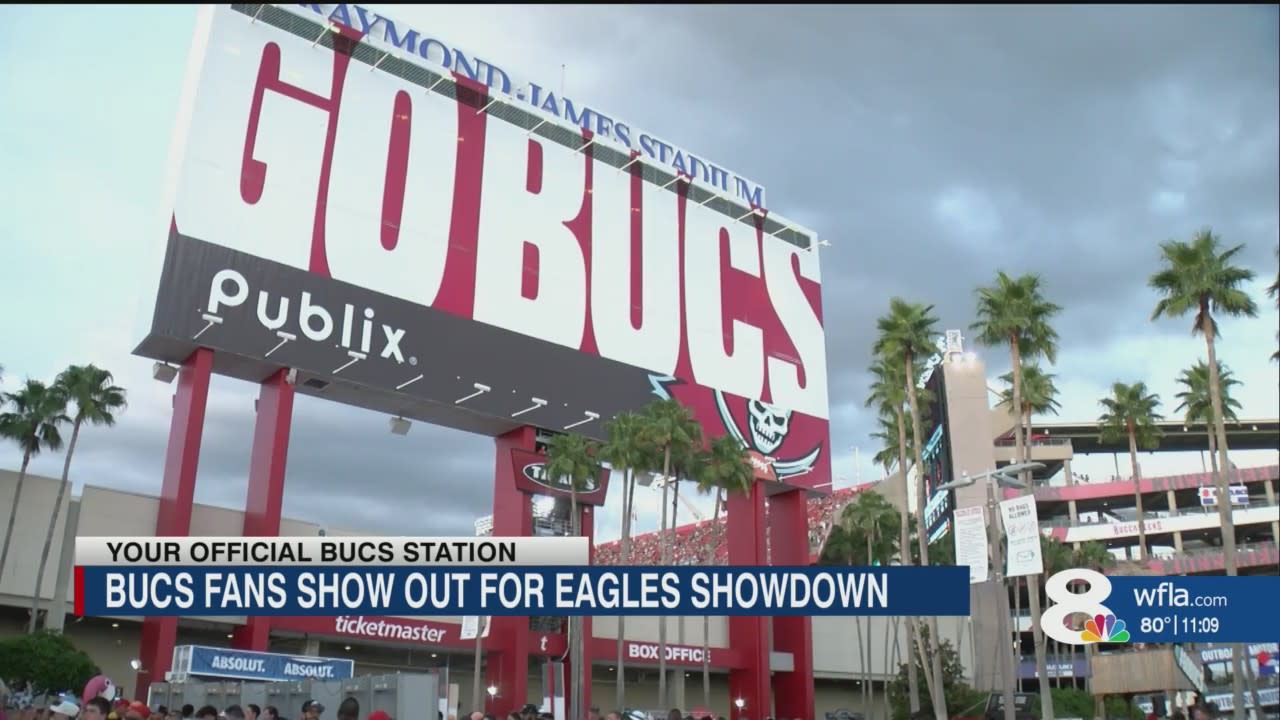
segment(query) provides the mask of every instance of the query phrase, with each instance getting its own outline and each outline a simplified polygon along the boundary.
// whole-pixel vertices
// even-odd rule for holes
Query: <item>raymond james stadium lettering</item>
[[[353,29],[385,50],[394,50],[407,59],[424,60],[436,67],[447,69],[523,103],[529,107],[579,126],[597,136],[623,145],[663,164],[747,201],[758,207],[764,207],[764,188],[715,164],[686,152],[650,134],[635,130],[631,126],[595,109],[575,102],[566,96],[557,94],[544,85],[518,79],[494,64],[439,39],[355,4],[298,4],[303,8],[334,23]]]

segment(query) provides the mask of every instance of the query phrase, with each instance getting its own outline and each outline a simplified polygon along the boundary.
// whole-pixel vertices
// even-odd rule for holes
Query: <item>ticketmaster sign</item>
[[[283,681],[313,679],[349,679],[353,677],[355,663],[350,660],[301,656],[296,656],[201,646],[180,646],[175,649],[173,666],[174,672],[194,676],[267,681]]]

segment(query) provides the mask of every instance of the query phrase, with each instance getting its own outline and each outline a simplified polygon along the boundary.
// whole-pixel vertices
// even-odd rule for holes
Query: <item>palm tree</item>
[[[847,519],[844,512],[833,511],[832,526],[825,540],[819,555],[819,564],[830,566],[857,566],[863,564],[861,558],[865,557],[864,549],[871,550],[871,545],[865,535],[855,535],[857,531]],[[870,646],[870,638],[864,640],[862,631],[863,625],[862,619],[855,616],[853,620],[858,661],[857,671],[863,677],[859,683],[861,707],[865,709],[869,704],[870,664],[861,649]],[[852,503],[845,506],[844,511],[852,509]]]
[[[1071,550],[1061,542],[1051,536],[1041,535],[1041,547],[1045,576],[1050,577],[1060,571],[1075,567],[1073,561]],[[1062,644],[1055,641],[1054,646],[1055,663],[1062,664]],[[1058,676],[1058,686],[1062,687],[1063,678]],[[1040,689],[1042,693],[1046,691],[1046,686],[1042,685]],[[1047,682],[1052,686],[1052,677]]]
[[[1096,541],[1088,541],[1083,543],[1071,553],[1072,565],[1076,567],[1089,569],[1105,574],[1115,566],[1116,558],[1103,543]],[[1095,718],[1105,717],[1101,695],[1095,698]],[[1092,670],[1093,645],[1085,644],[1085,651],[1086,660]],[[1074,629],[1082,628],[1084,615],[1078,615],[1071,619]],[[1080,623],[1076,626],[1077,619]]]
[[[1267,288],[1268,295],[1276,300],[1277,306],[1280,309],[1280,271],[1278,271],[1276,281]],[[1272,356],[1272,361],[1280,361],[1280,348]],[[1277,259],[1280,259],[1280,246],[1276,250]],[[1280,330],[1277,333],[1277,339],[1280,343]],[[2,371],[3,367],[0,367],[0,371]]]
[[[669,479],[664,479],[664,488],[669,484],[672,490],[671,512],[669,525],[670,535],[667,541],[673,549],[679,544],[679,532],[678,515],[680,504],[681,478],[690,479],[694,477],[697,467],[703,460],[703,442],[701,439],[697,445],[687,448],[685,452],[673,454],[671,466],[672,473]],[[677,644],[685,646],[685,615],[680,615],[676,617],[677,625]]]
[[[1040,277],[1034,274],[1025,274],[1014,279],[1002,270],[997,272],[996,282],[991,287],[978,287],[977,320],[970,328],[978,332],[976,341],[990,347],[1008,345],[1010,350],[1012,381],[1011,409],[1017,412],[1022,406],[1023,363],[1043,355],[1052,364],[1056,359],[1058,335],[1049,322],[1062,308],[1042,297]],[[1025,436],[1021,416],[1014,430],[1017,462],[1025,462],[1023,444]]]
[[[36,578],[36,587],[33,593],[32,610],[28,630],[30,634],[35,632],[39,610],[41,580],[43,579],[57,522],[69,479],[69,472],[81,427],[85,423],[110,427],[115,423],[116,413],[123,411],[126,406],[126,390],[113,384],[113,374],[94,365],[80,366],[72,365],[57,376],[54,387],[69,401],[75,404],[76,412],[72,420],[72,432],[65,456],[61,482],[47,531]]]
[[[913,460],[919,477],[919,490],[917,498],[917,514],[923,518],[926,501],[924,488],[923,463],[921,457],[922,440],[921,419],[916,384],[917,377],[914,362],[917,357],[930,355],[934,351],[937,319],[933,314],[933,305],[915,304],[896,297],[891,299],[889,312],[877,320],[878,337],[873,347],[874,354],[900,362],[904,370],[900,378],[905,386],[911,415]],[[926,681],[937,720],[947,720],[948,715],[942,684],[943,676],[940,653],[937,646],[939,636],[936,617],[929,616],[928,622],[927,653],[922,647],[922,659],[927,663]],[[927,542],[922,532],[918,538],[922,564],[928,565]],[[917,643],[924,645],[917,634]],[[906,469],[903,465],[904,481]]]
[[[569,487],[571,504],[571,534],[576,537],[581,534],[580,516],[578,511],[577,494],[585,488],[590,480],[600,476],[602,465],[596,443],[578,434],[566,433],[553,436],[548,444],[545,463],[545,470],[548,480],[564,480]],[[580,617],[570,617],[569,621],[570,635],[570,661],[573,672],[570,700],[570,717],[585,717],[582,706],[584,697],[583,679],[584,639],[582,635],[582,621]]]
[[[1222,500],[1229,498],[1228,465],[1224,414],[1215,345],[1219,330],[1215,314],[1237,317],[1257,317],[1257,306],[1241,286],[1254,278],[1254,272],[1232,264],[1243,245],[1220,251],[1220,239],[1206,228],[1195,235],[1190,242],[1170,241],[1161,244],[1162,268],[1149,278],[1149,285],[1161,295],[1150,319],[1181,317],[1194,310],[1196,316],[1191,333],[1204,335],[1207,350],[1214,428],[1217,439],[1219,459],[1216,480],[1219,516],[1223,541],[1225,573],[1229,576],[1237,575],[1236,543],[1231,503]],[[1245,652],[1243,644],[1234,644],[1232,655],[1233,695],[1235,718],[1244,720],[1242,659]]]
[[[1215,346],[1219,329],[1215,314],[1233,317],[1257,317],[1256,303],[1239,287],[1253,279],[1254,272],[1232,264],[1243,245],[1220,251],[1220,239],[1206,228],[1197,233],[1190,242],[1170,241],[1160,244],[1162,268],[1149,278],[1149,285],[1161,295],[1153,311],[1152,319],[1181,317],[1190,312],[1196,312],[1191,334],[1204,336],[1208,355],[1213,426],[1219,448],[1219,470],[1216,477],[1219,498],[1229,497],[1223,403]],[[1234,526],[1229,504],[1221,501],[1218,505],[1222,532],[1226,575],[1237,575]],[[1242,697],[1237,694],[1235,707],[1242,713]],[[1233,660],[1233,672],[1238,677],[1242,674]]]
[[[1033,414],[1051,413],[1056,415],[1060,406],[1056,399],[1057,388],[1053,382],[1054,375],[1046,373],[1037,365],[1022,365],[1021,375],[1021,410],[1018,414],[1018,424],[1030,430]],[[1042,642],[1044,633],[1041,627],[1041,592],[1038,575],[1032,575],[1027,581],[1027,593],[1032,609],[1032,636],[1037,644],[1036,673],[1043,686],[1052,680],[1048,676],[1048,647],[1043,650],[1044,660],[1042,665],[1038,642]],[[1014,391],[1015,373],[1011,371],[999,377],[1010,385],[1001,395],[1001,404],[1014,407]],[[1014,578],[1014,601],[1017,606],[1013,615],[1021,619],[1021,595],[1018,578]],[[1049,577],[1053,574],[1046,558],[1044,562],[1044,576]],[[1030,436],[1024,447],[1030,457]]]
[[[879,493],[873,490],[868,490],[858,494],[857,499],[842,508],[839,523],[866,558],[866,566],[872,566],[878,562],[887,562],[899,548],[891,533],[897,532],[902,524],[901,513]]]
[[[873,491],[866,491],[859,494],[855,501],[845,506],[841,513],[840,525],[855,548],[860,546],[865,548],[866,566],[873,566],[877,560],[888,562],[895,550],[894,531],[903,525],[900,514],[882,495]],[[865,667],[868,675],[861,686],[864,692],[863,707],[870,707],[870,672],[872,664],[871,621],[869,616],[866,621],[867,641],[859,644],[865,648]]]
[[[1036,364],[1025,364],[1021,369],[1021,411],[1016,413],[1019,426],[1025,429],[1028,434],[1027,441],[1023,446],[1026,460],[1030,455],[1030,441],[1029,436],[1032,414],[1056,413],[1060,405],[1056,400],[1057,389],[1053,381],[1054,375],[1046,373]],[[1045,684],[1051,679],[1047,675],[1047,638],[1043,638],[1040,621],[1041,601],[1038,575],[1028,576],[1027,586],[1032,616],[1033,638],[1042,638],[1045,644],[1045,664],[1041,666],[1039,653],[1037,655],[1037,672],[1040,683]],[[1013,386],[1017,378],[1011,370],[1000,377],[1009,387],[1001,393],[1001,404],[1009,406],[1012,410],[1014,405]],[[1014,578],[1015,617],[1020,617],[1021,607],[1020,578]],[[1046,560],[1045,571],[1046,577],[1051,575]]]
[[[1043,355],[1052,365],[1056,358],[1058,335],[1049,322],[1062,308],[1047,300],[1042,293],[1040,276],[1033,274],[1025,274],[1015,278],[1000,270],[993,286],[977,288],[977,321],[970,327],[978,333],[976,340],[985,346],[1009,346],[1012,376],[1010,406],[1018,418],[1014,432],[1016,462],[1026,462],[1030,455],[1026,442],[1024,421],[1029,422],[1030,409],[1023,395],[1023,363]],[[1037,675],[1042,685],[1047,685],[1047,673],[1044,636],[1040,626],[1039,575],[1028,575],[1027,580],[1031,609]],[[1040,692],[1041,709],[1044,720],[1053,720],[1054,712],[1051,695]],[[1022,479],[1025,486],[1029,487],[1028,476],[1024,471]]]
[[[1213,472],[1216,477],[1218,465],[1216,453],[1216,439],[1213,430],[1212,400],[1210,389],[1210,370],[1202,359],[1189,368],[1184,369],[1178,379],[1178,383],[1186,388],[1175,395],[1180,401],[1174,412],[1185,411],[1184,421],[1186,428],[1203,423],[1207,430],[1210,459]],[[1231,387],[1242,384],[1232,376],[1230,369],[1219,363],[1218,374],[1220,381],[1224,419],[1238,424],[1236,410],[1242,407],[1239,401],[1231,397]]]
[[[693,475],[700,491],[714,493],[715,497],[712,524],[712,534],[707,547],[706,565],[715,564],[715,552],[721,538],[720,514],[724,503],[722,499],[732,493],[749,493],[755,481],[755,475],[745,448],[737,441],[726,435],[712,440],[708,449],[697,454],[693,468]],[[709,654],[709,616],[703,615],[703,683],[704,707],[711,708],[711,692]]]
[[[1073,551],[1071,557],[1073,566],[1093,570],[1104,574],[1115,567],[1116,560],[1114,554],[1102,543],[1098,541],[1087,541],[1081,543],[1078,549]]]
[[[630,412],[620,414],[608,423],[607,430],[608,439],[601,448],[601,458],[609,462],[613,469],[622,473],[622,521],[619,563],[624,566],[630,564],[630,549],[636,480],[635,473],[652,467],[652,460],[644,456],[642,445],[636,440],[641,421],[640,416]],[[626,708],[625,699],[624,643],[626,616],[619,616],[617,628],[617,651],[616,698],[615,707]]]
[[[1219,331],[1214,313],[1237,317],[1256,317],[1256,303],[1239,287],[1254,277],[1253,271],[1232,264],[1235,255],[1242,249],[1242,244],[1219,253],[1220,239],[1205,228],[1189,242],[1169,241],[1161,245],[1163,266],[1148,283],[1162,295],[1153,312],[1152,320],[1162,317],[1180,317],[1194,309],[1197,313],[1191,333],[1204,335],[1207,348],[1214,424],[1212,432],[1216,435],[1218,446],[1218,468],[1215,478],[1219,499],[1229,498],[1229,467],[1226,446],[1225,420],[1215,344]],[[1223,543],[1225,572],[1229,577],[1237,574],[1236,544],[1232,509],[1229,502],[1219,501],[1218,507]],[[1233,695],[1236,719],[1243,720],[1243,645],[1233,645],[1232,659]]]
[[[1029,430],[1032,415],[1052,414],[1057,416],[1060,405],[1056,399],[1058,392],[1054,379],[1056,375],[1044,372],[1038,364],[1024,364],[1021,370],[1021,409],[1019,422]],[[1010,386],[1001,392],[1001,404],[1009,406],[1012,410],[1014,404],[1013,393],[1014,373],[1010,371],[999,378]]]
[[[58,426],[71,420],[65,414],[67,400],[59,389],[34,380],[28,380],[19,392],[0,395],[3,404],[12,407],[11,411],[0,414],[0,436],[15,441],[22,451],[23,457],[0,556],[0,579],[4,571],[22,492],[30,460],[44,450],[57,451],[63,445]]]
[[[1128,440],[1135,496],[1139,546],[1139,561],[1146,561],[1148,554],[1145,530],[1145,516],[1143,511],[1141,487],[1141,472],[1137,457],[1137,448],[1152,449],[1158,446],[1161,432],[1156,423],[1162,418],[1156,411],[1160,404],[1157,394],[1149,393],[1145,383],[1139,382],[1128,385],[1116,381],[1112,388],[1112,396],[1099,401],[1105,411],[1099,419],[1100,434],[1103,442],[1116,442],[1122,439]]]
[[[898,552],[896,533],[901,522],[900,513],[880,495],[872,490],[860,494],[856,500],[846,505],[838,512],[819,556],[819,563],[824,565],[871,566],[877,563],[888,563]],[[864,675],[861,685],[863,708],[870,708],[871,639],[862,640],[862,620],[854,617],[859,653],[859,664]],[[864,647],[868,653],[864,656],[861,651]]]
[[[690,411],[674,399],[665,399],[652,402],[644,408],[638,434],[641,445],[654,457],[661,455],[663,484],[662,490],[661,533],[665,535],[667,528],[667,515],[668,491],[673,468],[673,460],[679,463],[689,456],[691,450],[703,444],[701,427],[693,417]],[[667,620],[665,616],[660,618],[659,631],[659,677],[658,700],[660,707],[667,707],[666,678]],[[670,565],[671,542],[662,542],[660,547],[661,565]]]
[[[882,412],[877,418],[878,429],[869,436],[880,443],[879,448],[874,454],[872,459],[875,464],[880,466],[887,477],[899,463],[900,458],[899,433],[905,433],[905,429],[898,422],[897,418],[890,414]]]
[[[907,384],[902,364],[896,359],[877,354],[870,369],[873,379],[865,406],[877,406],[879,413],[881,430],[873,435],[884,442],[883,448],[874,458],[888,470],[892,462],[891,458],[895,458],[903,480],[902,485],[901,505],[904,513],[908,513],[909,503],[907,454],[914,451],[914,446],[908,443],[904,410],[907,403]],[[908,662],[908,698],[910,711],[914,714],[920,711],[919,686],[915,662]],[[899,547],[903,555],[902,565],[909,564],[907,548],[911,547],[906,523],[900,523]],[[914,616],[907,616],[908,639],[917,636]]]

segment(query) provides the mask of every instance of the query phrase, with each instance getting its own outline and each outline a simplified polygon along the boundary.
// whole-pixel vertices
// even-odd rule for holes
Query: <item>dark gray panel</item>
[[[497,434],[526,423],[556,430],[584,419],[587,410],[602,417],[574,429],[600,438],[605,420],[622,411],[639,408],[654,398],[647,371],[453,315],[189,237],[174,234],[169,240],[152,329],[134,353],[155,359],[179,363],[200,345],[216,350],[215,373],[258,382],[282,367],[299,369],[298,391],[350,404],[484,434]],[[221,303],[210,313],[213,279],[224,272],[221,297],[241,300],[236,304]],[[311,339],[302,325],[303,293],[308,294],[309,326],[314,332],[330,325],[326,337]],[[534,397],[548,400],[548,405],[513,418],[513,413],[532,407]],[[459,405],[455,401],[476,392],[474,382],[492,389]],[[313,378],[329,383],[323,388],[310,387],[305,381]],[[367,346],[365,308],[372,309]]]

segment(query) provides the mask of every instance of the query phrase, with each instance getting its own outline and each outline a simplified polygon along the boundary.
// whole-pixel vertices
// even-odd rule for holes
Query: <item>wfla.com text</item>
[[[1227,597],[1222,595],[1192,595],[1186,588],[1179,588],[1171,581],[1160,582],[1155,588],[1135,588],[1133,591],[1135,603],[1140,607],[1175,607],[1179,608],[1194,607],[1207,607],[1211,608],[1226,607],[1228,603]]]

